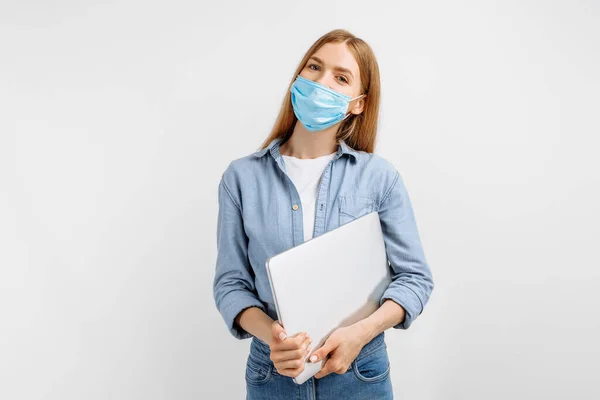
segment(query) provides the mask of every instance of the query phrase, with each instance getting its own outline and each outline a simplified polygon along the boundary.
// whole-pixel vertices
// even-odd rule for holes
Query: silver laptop
[[[391,282],[391,271],[389,267],[378,211],[374,211],[274,256],[265,262],[279,320],[289,336],[302,332],[308,332],[312,338],[311,351],[306,357],[304,370],[293,381],[300,385],[317,373],[323,366],[327,359],[314,363],[309,362],[308,358],[313,351],[321,347],[327,338],[336,328],[350,325],[372,314],[379,306],[379,300]]]

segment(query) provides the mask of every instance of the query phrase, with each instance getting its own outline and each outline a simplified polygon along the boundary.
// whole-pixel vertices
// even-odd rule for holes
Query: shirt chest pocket
[[[369,197],[353,195],[346,196],[338,196],[339,210],[339,226],[343,225],[376,210],[377,208],[375,199]]]

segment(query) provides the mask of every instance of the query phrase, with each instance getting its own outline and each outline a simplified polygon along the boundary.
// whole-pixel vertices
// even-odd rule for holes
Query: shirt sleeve
[[[248,239],[245,233],[240,206],[234,200],[224,180],[220,180],[218,191],[218,197],[219,207],[217,221],[217,256],[215,274],[213,285],[213,291],[216,307],[221,314],[231,334],[239,340],[250,338],[251,334],[243,329],[234,320],[239,313],[249,307],[257,307],[265,311],[265,307],[256,295],[254,275],[248,259]]]
[[[407,329],[421,313],[429,298],[434,287],[432,273],[425,257],[410,199],[402,178],[397,171],[390,187],[384,195],[379,206],[379,213],[388,260],[392,271],[392,281],[380,299],[380,306],[389,298],[404,308],[406,312],[404,321],[394,326],[395,329]]]

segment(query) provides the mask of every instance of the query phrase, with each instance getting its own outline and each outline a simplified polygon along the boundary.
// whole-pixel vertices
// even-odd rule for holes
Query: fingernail
[[[281,341],[286,340],[284,339],[288,336],[283,332],[282,331],[279,335],[280,340],[283,340]]]
[[[313,355],[310,357],[310,361],[313,362],[317,361],[317,357],[318,359],[317,355]]]
[[[307,347],[305,353],[306,354],[308,354],[310,350],[310,347]]]

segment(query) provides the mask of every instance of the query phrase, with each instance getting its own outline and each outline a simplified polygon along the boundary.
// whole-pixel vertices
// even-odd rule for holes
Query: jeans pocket
[[[273,364],[251,353],[250,353],[247,360],[245,377],[248,384],[256,386],[265,384],[272,378],[273,374]]]
[[[377,348],[361,357],[354,360],[352,364],[352,368],[355,375],[360,381],[373,383],[382,381],[386,379],[390,372],[390,364],[387,351],[387,347],[385,343],[381,343]]]

